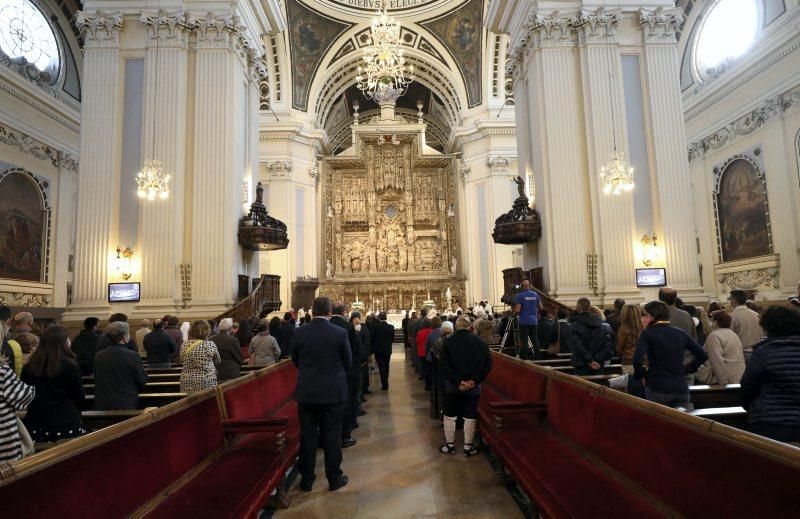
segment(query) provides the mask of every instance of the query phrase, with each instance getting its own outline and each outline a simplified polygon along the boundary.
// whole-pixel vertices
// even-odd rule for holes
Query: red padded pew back
[[[593,428],[593,420],[596,409],[594,403],[596,398],[594,388],[600,387],[564,374],[558,373],[552,378],[547,397],[548,409],[548,421],[552,427],[565,434],[573,441],[582,447],[589,448],[592,444],[596,433]]]
[[[521,361],[503,354],[492,352],[492,368],[485,382],[486,385],[494,386],[497,392],[505,395],[507,399],[529,402],[543,402],[545,398],[549,371],[545,368]]]
[[[800,466],[779,461],[764,451],[711,434],[702,429],[708,422],[661,407],[649,411],[643,408],[654,404],[630,401],[628,395],[614,394],[607,390],[593,399],[594,419],[591,429],[595,432],[591,450],[606,462],[684,515],[696,517],[781,517],[796,513],[800,506],[800,492],[796,489],[800,478]],[[771,443],[714,423],[715,428],[723,429],[742,440]]]
[[[292,398],[293,393],[296,386],[297,371],[292,362],[287,360],[264,370],[260,370],[254,374],[254,378],[249,378],[229,386],[223,386],[222,391],[228,418],[261,418],[270,416]]]
[[[17,479],[0,488],[0,509],[3,517],[21,517],[98,518],[123,517],[134,511],[223,445],[221,421],[215,390],[207,390],[142,416],[131,419],[110,429],[96,432],[53,448],[36,456],[14,464]],[[46,458],[53,458],[53,464],[34,471],[30,467],[41,467]]]

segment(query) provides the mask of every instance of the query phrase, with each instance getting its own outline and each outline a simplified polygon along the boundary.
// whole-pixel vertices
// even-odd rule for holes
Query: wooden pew
[[[164,393],[140,393],[139,398],[139,407],[143,409],[149,407],[162,407],[182,399],[188,395],[186,393],[174,392],[166,392]],[[95,395],[86,395],[84,410],[93,410]]]
[[[556,359],[548,359],[536,360],[532,361],[533,363],[544,366],[549,367],[563,366],[567,366],[571,365],[571,358],[558,358]]]
[[[142,393],[175,393],[180,392],[180,382],[177,380],[173,381],[168,381],[148,382],[142,391]],[[91,395],[95,394],[95,384],[88,384],[84,383],[84,388],[87,395]]]
[[[157,408],[150,407],[145,409],[129,410],[97,411],[93,410],[82,411],[81,415],[84,428],[90,433],[121,422],[130,418],[136,417],[150,412]]]
[[[609,386],[610,379],[617,377],[621,375],[615,374],[604,374],[600,375],[596,375],[580,376],[579,378],[607,387]]]
[[[148,373],[148,382],[176,381],[179,381],[180,377],[180,373]],[[83,376],[82,380],[84,384],[94,384],[94,375],[89,375],[87,376]]]
[[[696,409],[712,408],[733,407],[740,406],[742,402],[741,397],[741,386],[738,384],[729,384],[727,385],[696,385],[690,387],[690,393],[692,402]]]
[[[739,406],[733,406],[729,407],[722,407],[698,409],[689,414],[701,418],[706,418],[739,429],[745,430],[747,425],[747,414],[743,407]]]
[[[621,375],[622,373],[621,364],[612,364],[602,368],[602,375],[608,374]],[[557,371],[571,375],[574,375],[575,369],[573,366],[569,365],[570,366],[556,366],[551,369]]]

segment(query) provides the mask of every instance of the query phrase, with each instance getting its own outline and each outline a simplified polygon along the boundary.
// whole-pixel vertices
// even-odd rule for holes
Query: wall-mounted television
[[[108,283],[108,303],[129,302],[140,302],[140,282],[126,282],[124,283]]]
[[[665,268],[638,268],[636,271],[636,279],[637,287],[662,287],[667,285],[666,270]]]

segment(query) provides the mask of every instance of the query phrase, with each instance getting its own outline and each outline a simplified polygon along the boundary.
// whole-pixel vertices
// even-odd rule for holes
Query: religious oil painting
[[[723,261],[728,262],[771,254],[770,231],[765,187],[753,164],[744,159],[737,159],[728,164],[721,176],[717,201],[720,247]]]
[[[35,183],[24,173],[10,172],[0,179],[0,278],[4,278],[39,282],[42,276],[42,258],[43,234],[45,219],[40,191]]]

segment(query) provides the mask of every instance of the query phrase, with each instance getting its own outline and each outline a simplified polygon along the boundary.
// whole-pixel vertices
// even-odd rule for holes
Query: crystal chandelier
[[[169,189],[170,175],[164,175],[161,161],[155,159],[145,160],[144,167],[137,174],[136,178],[137,188],[137,193],[140,198],[145,198],[152,201],[157,197],[161,199],[167,199],[169,196]]]
[[[603,186],[603,193],[608,194],[620,195],[623,191],[631,191],[634,187],[633,175],[634,171],[633,167],[627,167],[623,153],[615,149],[605,166],[601,167],[600,172],[600,179]]]
[[[152,138],[151,159],[145,160],[143,168],[136,174],[137,194],[139,198],[152,201],[158,198],[164,200],[169,197],[169,186],[171,175],[164,175],[162,161],[155,159],[156,132],[158,116],[158,106],[159,66],[159,57],[160,25],[162,13],[158,4],[154,29],[156,36],[155,61],[155,71],[154,76],[155,88],[153,100],[156,107],[152,114]]]
[[[634,187],[634,168],[627,166],[623,152],[617,150],[615,116],[613,95],[611,95],[611,117],[613,144],[613,150],[606,163],[600,170],[600,179],[604,193],[618,195],[622,193],[631,191]],[[613,94],[611,76],[611,71],[609,71],[609,92]]]
[[[367,98],[371,99],[379,104],[395,101],[406,92],[409,84],[415,80],[413,65],[406,66],[403,51],[400,47],[400,25],[388,15],[388,3],[384,0],[379,2],[377,12],[371,23],[371,44],[365,48],[363,57],[364,67],[359,66],[356,78],[357,86]]]

